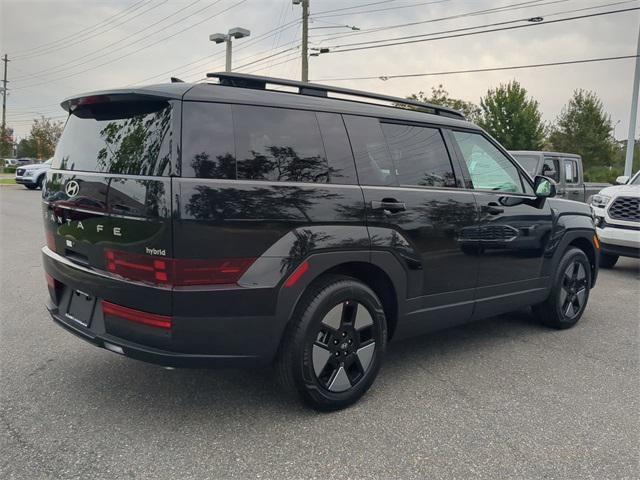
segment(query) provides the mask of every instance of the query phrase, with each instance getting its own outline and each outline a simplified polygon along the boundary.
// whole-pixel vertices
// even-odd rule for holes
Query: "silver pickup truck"
[[[537,175],[544,175],[556,181],[557,185],[557,196],[571,200],[583,202],[588,202],[591,196],[598,193],[601,189],[611,185],[606,183],[584,183],[582,158],[576,154],[540,151],[510,151],[511,154],[533,178]]]

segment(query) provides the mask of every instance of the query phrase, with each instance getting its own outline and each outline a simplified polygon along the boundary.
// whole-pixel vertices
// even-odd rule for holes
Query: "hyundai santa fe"
[[[69,98],[61,104],[70,113],[43,188],[43,204],[46,244],[42,252],[50,296],[48,308],[55,323],[93,344],[128,357],[173,367],[274,365],[282,384],[316,410],[335,410],[352,404],[368,390],[382,366],[387,343],[530,306],[541,323],[561,330],[575,325],[583,314],[598,271],[599,246],[589,205],[554,198],[555,184],[545,176],[531,178],[496,141],[453,109],[359,91],[242,74],[220,73],[199,84],[181,83],[99,92]]]

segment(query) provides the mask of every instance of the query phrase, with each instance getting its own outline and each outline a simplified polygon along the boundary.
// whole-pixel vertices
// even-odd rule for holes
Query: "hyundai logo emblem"
[[[72,181],[67,182],[65,188],[65,192],[69,197],[73,197],[77,195],[79,192],[80,187],[78,182],[74,180],[70,180]]]

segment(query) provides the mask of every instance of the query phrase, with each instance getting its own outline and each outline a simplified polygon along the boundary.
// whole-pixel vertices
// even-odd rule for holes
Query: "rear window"
[[[65,170],[153,176],[170,175],[170,147],[171,107],[167,101],[145,101],[143,102],[117,102],[93,104],[77,107],[69,117],[58,145],[52,163],[53,168]]]
[[[530,155],[521,155],[513,155],[518,162],[525,170],[531,177],[535,177],[537,173],[538,165],[539,161],[539,157]]]

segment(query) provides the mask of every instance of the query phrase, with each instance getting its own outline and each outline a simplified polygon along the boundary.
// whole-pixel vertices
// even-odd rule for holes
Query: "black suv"
[[[388,341],[421,334],[532,305],[539,321],[556,328],[569,328],[580,319],[596,279],[599,247],[589,206],[552,198],[556,186],[544,176],[532,179],[497,142],[453,110],[404,99],[265,77],[228,73],[211,75],[211,83],[182,83],[100,92],[69,99],[61,104],[70,114],[43,189],[43,210],[47,244],[42,250],[54,321],[79,337],[119,354],[171,367],[274,364],[283,382],[317,410],[339,409],[356,401],[372,384],[381,366]]]

